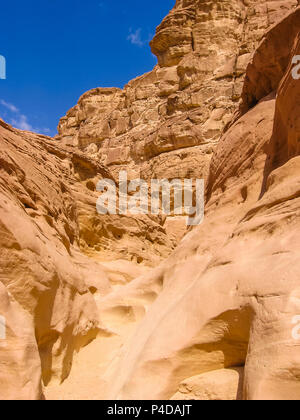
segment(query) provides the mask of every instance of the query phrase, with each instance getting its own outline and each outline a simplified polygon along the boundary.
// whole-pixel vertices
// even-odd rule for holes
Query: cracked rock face
[[[115,361],[114,372],[123,372],[110,389],[110,396],[127,399],[133,398],[182,399],[238,399],[242,380],[243,398],[251,400],[268,399],[299,399],[300,392],[299,375],[300,358],[298,353],[299,339],[293,335],[293,321],[299,312],[299,250],[299,179],[300,175],[299,156],[299,105],[300,83],[292,77],[292,57],[299,54],[300,17],[299,8],[269,31],[255,53],[253,61],[258,64],[265,39],[279,60],[286,45],[290,46],[289,58],[282,62],[282,75],[277,84],[265,86],[265,95],[231,126],[221,138],[214,153],[210,168],[205,219],[203,224],[189,233],[170,257],[149,279],[137,279],[127,291],[123,290],[108,300],[111,306],[130,296],[132,306],[145,305],[142,294],[138,296],[133,289],[151,290],[163,278],[163,287],[119,357],[119,362]],[[224,387],[217,387],[227,382],[228,395],[224,395]],[[298,31],[294,32],[292,22],[298,22]],[[231,371],[239,366],[240,372]]]
[[[167,179],[190,177],[207,178],[211,156],[220,135],[227,126],[239,105],[246,69],[254,50],[258,45],[267,29],[280,19],[298,4],[297,0],[274,1],[248,0],[220,1],[186,0],[177,2],[174,8],[157,29],[156,34],[151,44],[152,51],[158,57],[158,65],[150,72],[130,82],[123,90],[98,88],[84,94],[76,106],[58,123],[59,138],[62,142],[91,151],[87,146],[93,143],[93,152],[115,175],[121,169],[126,168],[132,178],[139,176],[147,179],[154,175],[160,176],[162,172]]]
[[[148,181],[152,178],[182,179],[187,178],[207,179],[212,155],[222,133],[227,130],[236,114],[240,115],[245,106],[241,99],[246,69],[266,30],[279,20],[298,4],[298,0],[272,1],[259,0],[247,1],[240,0],[218,1],[191,0],[187,1],[177,1],[174,8],[158,27],[154,38],[151,42],[152,52],[158,57],[158,65],[150,72],[129,82],[123,90],[112,88],[96,88],[84,94],[75,106],[60,121],[58,128],[58,138],[61,142],[81,149],[87,154],[92,154],[116,176],[120,170],[126,170],[130,179],[141,178]],[[181,223],[168,216],[168,232],[173,234],[175,241],[182,237],[186,227],[185,219]],[[243,98],[249,95],[245,90]]]
[[[139,267],[139,263],[152,266],[159,263],[163,257],[169,255],[172,246],[158,218],[141,217],[99,216],[96,212],[96,200],[95,183],[104,178],[113,178],[108,170],[97,161],[77,151],[57,146],[52,139],[14,129],[0,120],[0,297],[1,333],[3,316],[5,320],[5,337],[0,336],[0,399],[43,399],[42,382],[45,387],[52,381],[60,383],[70,375],[74,354],[98,336],[109,334],[102,324],[94,294],[104,296],[120,285],[125,284],[148,269]],[[114,262],[112,267],[109,263],[110,259]],[[99,264],[105,260],[106,265]]]
[[[300,8],[297,1],[216,1],[178,0],[174,8],[158,28],[151,46],[159,62],[153,71],[130,82],[123,90],[97,88],[83,95],[76,106],[61,120],[57,140],[17,130],[0,121],[0,315],[6,319],[6,340],[0,339],[0,396],[4,399],[169,399],[177,400],[299,399],[299,339],[293,334],[294,320],[300,316],[299,260],[300,150],[300,81],[292,77],[293,57],[300,54]],[[127,169],[130,178],[206,178],[205,223],[188,231],[182,239],[182,227],[160,217],[101,216],[96,213],[97,183],[102,178],[115,179],[121,169]]]

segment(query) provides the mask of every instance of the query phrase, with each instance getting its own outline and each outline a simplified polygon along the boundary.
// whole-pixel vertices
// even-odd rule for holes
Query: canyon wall
[[[169,398],[178,399],[300,399],[298,339],[293,333],[296,318],[299,313],[299,243],[300,165],[299,154],[299,107],[300,83],[292,77],[293,57],[300,54],[300,7],[267,32],[247,68],[245,88],[249,94],[250,82],[258,103],[248,105],[249,110],[235,122],[221,138],[214,153],[210,168],[205,219],[204,223],[187,234],[176,250],[151,277],[137,279],[125,289],[109,296],[106,305],[113,307],[125,301],[133,307],[142,306],[147,308],[146,315],[115,361],[110,365],[108,379],[109,396],[114,398],[161,399]],[[159,284],[161,289],[149,308],[143,296]],[[271,51],[274,55],[271,61],[265,61],[264,52],[269,57]],[[276,62],[277,74],[272,71]],[[258,74],[266,76],[254,78]]]
[[[96,209],[97,194],[95,183],[102,179],[114,179],[109,171],[98,162],[78,151],[56,146],[51,138],[17,130],[0,120],[0,197],[0,315],[5,317],[6,339],[0,338],[0,397],[6,399],[43,399],[42,384],[46,385],[51,381],[61,382],[70,374],[74,353],[98,336],[109,334],[106,329],[102,329],[94,294],[99,293],[104,296],[118,285],[123,285],[141,274],[140,264],[158,264],[163,256],[169,255],[172,246],[166,235],[160,218],[144,216],[134,217],[114,215],[98,215]],[[106,260],[105,266],[97,262]]]
[[[300,54],[300,9],[297,1],[230,1],[178,0],[174,8],[158,28],[150,47],[159,59],[153,71],[132,81],[123,89],[95,89],[83,95],[76,106],[59,123],[59,134],[55,139],[17,130],[0,120],[0,315],[6,318],[6,339],[0,341],[0,396],[4,399],[270,399],[300,399],[298,342],[292,335],[293,319],[300,314],[299,266],[299,199],[300,195],[299,126],[300,82],[292,77],[292,57]],[[165,217],[101,215],[96,213],[97,181],[106,178],[116,180],[120,169],[127,169],[130,178],[204,178],[206,182],[205,222],[197,227],[175,235],[173,226],[170,234]]]
[[[154,178],[179,179],[194,178],[207,180],[211,158],[221,135],[244,110],[244,104],[241,100],[246,68],[255,49],[259,44],[266,30],[298,4],[298,0],[272,1],[259,0],[249,1],[240,0],[220,1],[190,0],[176,3],[175,7],[157,28],[156,34],[150,44],[153,52],[158,58],[158,65],[150,72],[129,82],[123,89],[109,88],[97,88],[83,94],[76,105],[59,121],[57,138],[63,143],[82,149],[87,154],[92,154],[116,176],[120,170],[126,170],[130,179],[141,178],[148,181]],[[173,215],[167,218],[165,228],[168,236],[178,242],[186,232],[186,220]],[[253,102],[257,98],[247,98]],[[243,98],[248,94],[244,91]]]
[[[231,1],[219,1],[192,0],[188,1],[177,1],[174,8],[157,29],[156,34],[151,43],[152,52],[158,57],[158,65],[150,72],[128,83],[123,90],[114,88],[106,89],[96,88],[82,95],[77,105],[68,112],[61,120],[58,127],[58,137],[63,143],[85,149],[87,153],[92,153],[115,174],[121,169],[126,169],[132,178],[140,176],[144,179],[157,178],[207,178],[211,156],[221,134],[232,120],[234,114],[239,108],[246,68],[253,52],[260,42],[266,30],[298,4],[298,0],[252,1],[235,0]]]

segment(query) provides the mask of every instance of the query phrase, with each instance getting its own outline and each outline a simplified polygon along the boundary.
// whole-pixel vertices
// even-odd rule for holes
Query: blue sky
[[[81,94],[94,87],[122,87],[131,79],[152,69],[157,62],[149,47],[149,40],[153,37],[156,27],[175,4],[175,0],[12,0],[4,2],[1,6],[0,45],[0,54],[6,58],[6,80],[0,79],[0,117],[18,128],[29,129],[51,135],[55,135],[59,118],[64,115],[69,108],[75,105]]]

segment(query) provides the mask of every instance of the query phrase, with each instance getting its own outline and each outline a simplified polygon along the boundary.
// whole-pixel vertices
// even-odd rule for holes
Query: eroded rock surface
[[[244,365],[243,399],[299,399],[300,389],[298,373],[300,360],[298,353],[299,342],[292,334],[293,320],[299,312],[299,168],[299,105],[300,83],[292,77],[292,57],[299,54],[299,37],[290,29],[283,38],[281,27],[296,19],[300,30],[299,9],[272,29],[265,39],[276,41],[278,48],[269,47],[281,54],[280,44],[292,46],[279,85],[270,85],[259,102],[233,124],[220,140],[212,159],[209,176],[205,222],[186,236],[174,253],[147,282],[146,278],[134,280],[127,292],[124,288],[117,296],[109,295],[110,306],[131,295],[132,306],[144,305],[145,290],[152,291],[154,285],[162,282],[161,290],[131,339],[110,372],[113,377],[115,371],[122,372],[114,386],[109,386],[111,396],[122,398],[169,398],[178,391],[180,383],[189,383],[188,378],[214,371],[236,367]],[[143,294],[134,293],[134,283],[137,291],[143,286]],[[204,391],[209,392],[209,383]]]
[[[78,245],[79,229],[76,206],[67,181],[68,169],[55,154],[47,153],[46,139],[29,133],[21,133],[0,122],[0,136],[1,140],[0,157],[1,162],[0,191],[1,198],[0,211],[0,261],[0,271],[1,289],[0,312],[6,319],[6,340],[0,340],[0,394],[2,398],[33,399],[42,397],[41,376],[46,385],[53,376],[62,380],[67,377],[71,369],[73,352],[96,337],[99,330],[99,317],[96,305],[87,286],[88,280],[95,280],[102,291],[107,293],[111,287],[101,267],[94,263],[92,270],[87,258],[80,254]]]
[[[124,89],[96,89],[83,95],[78,104],[60,121],[59,138],[55,140],[14,129],[0,122],[0,315],[7,317],[6,340],[0,340],[0,397],[7,399],[96,399],[299,399],[299,342],[292,333],[294,318],[300,314],[299,215],[300,196],[299,119],[300,81],[292,77],[293,57],[300,54],[300,9],[297,1],[216,1],[178,0],[174,8],[158,28],[151,45],[160,62],[153,71],[129,83]],[[174,242],[168,235],[167,221],[154,217],[101,216],[96,213],[96,182],[103,178],[114,178],[125,167],[133,177],[203,177],[207,180],[205,222],[189,231],[170,255]]]
[[[149,265],[158,264],[163,256],[167,256],[172,246],[166,235],[159,218],[115,216],[98,216],[96,209],[97,194],[94,186],[101,178],[113,178],[108,170],[96,161],[80,152],[57,146],[50,138],[16,130],[0,120],[0,233],[0,315],[5,317],[6,339],[0,338],[0,397],[4,399],[38,399],[43,397],[41,378],[45,386],[51,381],[63,381],[70,373],[74,354],[100,334],[107,334],[106,328],[102,329],[97,305],[94,295],[98,293],[104,296],[119,284],[125,284],[147,270],[138,264]],[[106,266],[96,261],[103,261],[105,255]],[[115,261],[112,268],[109,260]]]
[[[89,153],[95,153],[102,163],[108,166],[114,174],[124,167],[132,177],[140,176],[144,179],[163,176],[170,179],[188,177],[207,178],[211,156],[220,135],[230,121],[239,104],[246,68],[254,50],[258,45],[267,29],[298,4],[297,0],[281,1],[250,0],[218,1],[191,0],[177,1],[174,8],[157,29],[155,37],[151,43],[152,51],[158,58],[158,65],[150,72],[132,81],[123,89],[107,89],[98,88],[84,94],[79,100],[78,104],[61,119],[58,129],[61,142],[85,149]],[[274,50],[269,53],[274,57]],[[287,44],[285,50],[290,51]],[[278,75],[277,82],[282,78]]]
[[[241,400],[243,395],[242,385],[243,383],[243,368],[236,368],[234,369],[222,369],[205,373],[188,379],[182,382],[179,387],[178,392],[170,399],[175,400],[207,400],[211,401],[222,400],[230,401],[237,400]]]
[[[257,101],[266,94],[260,83],[265,84],[267,76],[255,72],[255,64],[260,63],[259,58],[253,64],[253,72],[248,72],[249,85],[242,91],[247,66],[266,31],[298,4],[298,0],[278,1],[253,0],[249,1],[238,0],[222,1],[191,0],[177,1],[174,8],[158,27],[150,46],[158,59],[158,65],[150,72],[129,82],[123,90],[114,88],[97,88],[85,93],[74,107],[61,120],[58,127],[58,138],[62,143],[81,148],[87,154],[92,154],[116,176],[120,170],[126,169],[129,179],[141,178],[147,180],[158,178],[176,179],[195,178],[207,180],[211,158],[221,135],[232,122],[234,115],[246,111],[247,103]],[[291,45],[282,46],[282,57],[270,67],[269,61],[274,59],[274,50],[268,48],[268,39],[265,44],[265,56],[263,62],[274,80],[273,86],[280,81]],[[168,217],[169,232],[173,233],[175,239],[182,239],[182,234],[177,235],[178,220],[172,225],[173,217]],[[185,231],[185,221],[182,219],[180,233]],[[251,92],[252,81],[259,92]],[[276,43],[269,42],[277,50]],[[297,19],[293,23],[297,28]],[[289,27],[288,23],[283,31]]]

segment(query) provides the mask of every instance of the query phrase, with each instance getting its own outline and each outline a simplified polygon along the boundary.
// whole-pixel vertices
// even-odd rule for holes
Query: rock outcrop
[[[175,400],[206,400],[210,401],[221,400],[231,401],[236,400],[242,400],[243,395],[243,391],[242,387],[243,383],[243,368],[236,368],[234,369],[222,369],[205,373],[188,379],[184,381],[180,384],[178,392],[170,399]]]
[[[191,0],[177,1],[174,8],[157,29],[156,34],[151,43],[152,52],[158,57],[158,65],[150,72],[128,83],[123,90],[114,88],[96,88],[82,95],[77,105],[62,118],[58,127],[59,137],[62,143],[78,147],[94,155],[116,175],[125,168],[130,179],[141,178],[147,180],[154,178],[180,179],[189,178],[207,179],[212,155],[220,136],[232,121],[233,116],[244,104],[240,103],[246,68],[254,50],[258,45],[267,29],[298,4],[297,0],[272,1],[258,0],[245,1],[241,0],[220,1]],[[175,233],[176,239],[181,238],[185,230],[185,219],[181,224],[178,236],[178,219],[172,227],[173,217],[168,217],[169,231]],[[273,69],[277,84],[280,79],[276,64]],[[246,90],[242,95],[252,102]],[[267,58],[274,57],[274,51],[269,51]],[[280,60],[281,71],[284,67],[284,60]],[[288,52],[290,46],[286,45],[284,53]]]
[[[172,179],[178,177],[190,177],[207,178],[209,165],[213,150],[223,131],[227,126],[238,107],[242,92],[245,71],[254,50],[258,45],[267,29],[298,4],[297,0],[280,1],[250,0],[219,1],[190,0],[177,2],[174,8],[158,28],[151,45],[153,53],[158,56],[158,64],[151,72],[132,81],[123,89],[94,89],[84,94],[79,100],[78,104],[63,117],[58,126],[59,138],[63,143],[79,147],[97,155],[100,161],[107,166],[114,174],[123,168],[130,172],[132,177],[141,176],[144,180],[156,176]],[[274,51],[270,51],[270,56],[274,58]],[[277,82],[281,79],[277,73]],[[289,51],[288,44],[284,51]]]
[[[42,381],[46,386],[51,380],[63,381],[70,373],[74,353],[99,335],[108,334],[106,329],[102,330],[94,294],[105,295],[118,285],[125,284],[147,270],[137,267],[141,263],[151,265],[159,262],[163,256],[169,254],[171,247],[159,218],[104,215],[100,217],[96,210],[97,194],[95,184],[102,178],[111,179],[112,175],[99,163],[77,151],[57,146],[50,138],[16,130],[0,120],[0,202],[0,315],[5,317],[5,340],[0,339],[0,398],[37,399],[42,398]],[[106,259],[103,267],[98,261]],[[114,260],[113,268],[108,262]]]
[[[67,377],[71,369],[73,353],[96,336],[99,330],[99,317],[96,305],[87,284],[94,279],[98,288],[107,293],[111,287],[102,268],[94,262],[92,272],[87,258],[80,254],[78,245],[79,231],[76,206],[67,181],[68,167],[63,165],[58,157],[47,150],[47,139],[28,133],[21,133],[1,122],[0,127],[1,144],[0,153],[1,168],[0,189],[1,200],[0,209],[0,261],[1,296],[0,305],[0,314],[6,318],[6,340],[0,340],[0,394],[2,398],[33,399],[42,397],[41,376],[45,385],[54,376],[61,380]]]
[[[0,396],[5,399],[214,399],[300,399],[298,339],[293,332],[294,320],[300,318],[299,258],[300,152],[299,148],[300,130],[299,115],[300,81],[293,78],[293,57],[300,54],[300,8],[297,1],[231,1],[177,0],[175,7],[158,28],[151,46],[158,59],[158,66],[151,72],[129,83],[124,89],[95,89],[83,95],[77,105],[60,121],[58,138],[52,139],[17,130],[0,122],[0,315],[6,318],[6,340],[0,340]],[[200,226],[190,229],[173,252],[174,240],[169,238],[165,221],[159,217],[101,216],[96,213],[96,183],[103,178],[115,179],[121,169],[126,169],[132,178],[206,178],[205,220]]]
[[[243,399],[300,399],[298,340],[293,334],[293,321],[300,311],[299,302],[299,176],[299,105],[300,83],[292,77],[292,58],[299,54],[300,8],[274,27],[266,35],[254,56],[253,61],[258,63],[265,40],[270,40],[269,48],[280,56],[287,44],[291,46],[289,58],[282,62],[283,70],[278,84],[265,87],[264,94],[222,137],[214,153],[210,168],[205,222],[187,235],[167,261],[150,278],[137,279],[125,290],[108,297],[111,306],[131,297],[131,305],[147,307],[147,313],[115,363],[110,366],[112,378],[115,371],[122,372],[114,386],[108,385],[111,397],[126,398],[170,398],[176,393],[197,390],[202,397],[211,390],[209,371],[218,371],[222,379],[223,369],[244,367]],[[161,291],[148,309],[143,295],[161,282]],[[214,399],[222,398],[224,392],[215,387]],[[254,69],[251,64],[248,68],[247,81]],[[291,22],[298,24],[297,36]],[[283,38],[282,27],[288,28]],[[143,289],[143,294],[133,293],[138,290]]]

